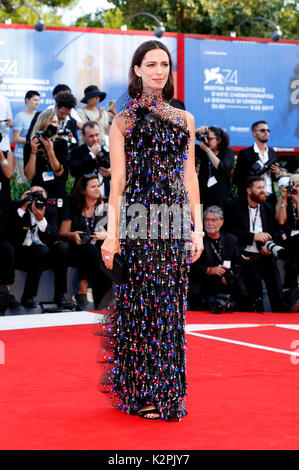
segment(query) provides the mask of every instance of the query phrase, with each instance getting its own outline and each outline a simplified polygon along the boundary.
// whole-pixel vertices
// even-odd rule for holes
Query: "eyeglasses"
[[[264,133],[268,132],[269,134],[271,132],[270,129],[257,129],[256,132],[260,132]]]
[[[207,137],[207,139],[208,141],[213,140],[217,140],[217,137]]]

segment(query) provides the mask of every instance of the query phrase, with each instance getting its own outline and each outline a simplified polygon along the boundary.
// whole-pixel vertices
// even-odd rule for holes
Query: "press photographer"
[[[234,235],[220,231],[224,222],[224,217],[222,209],[217,206],[211,206],[206,209],[203,218],[205,235],[204,240],[204,250],[199,260],[191,265],[190,276],[189,303],[189,309],[194,310],[206,309],[216,313],[221,313],[227,311],[243,310],[245,308],[246,296],[245,287],[241,284],[239,275],[240,267],[238,240]]]
[[[76,296],[76,300],[79,308],[85,308],[88,303],[87,294],[87,289],[90,282],[92,285],[95,309],[111,286],[111,282],[100,269],[100,248],[103,241],[106,237],[106,231],[103,224],[101,223],[105,216],[104,205],[100,196],[100,186],[97,176],[91,173],[83,176],[79,179],[72,192],[70,203],[65,212],[63,220],[60,227],[59,235],[62,240],[68,242],[69,248],[69,265],[77,268],[78,274],[79,287]]]
[[[275,312],[281,312],[285,311],[285,306],[283,301],[282,288],[279,273],[277,267],[276,257],[281,249],[272,238],[276,232],[274,224],[274,220],[272,208],[266,201],[266,197],[265,186],[263,177],[248,177],[246,184],[246,199],[242,197],[233,199],[226,207],[225,214],[225,230],[233,234],[238,237],[240,251],[243,262],[242,269],[242,276],[248,292],[250,309],[252,311],[264,311],[262,279],[265,283],[272,311]]]
[[[52,269],[54,273],[54,302],[61,309],[70,308],[70,303],[66,301],[65,296],[67,289],[67,247],[62,243],[58,243],[58,231],[57,212],[54,207],[47,205],[47,193],[43,187],[37,186],[33,186],[30,190],[25,192],[22,196],[21,201],[17,201],[13,204],[13,208],[9,225],[10,231],[10,239],[15,248],[15,262],[16,268],[27,272],[24,289],[21,301],[22,305],[27,308],[34,308],[37,306],[34,299],[37,294],[39,282],[42,272],[47,269]]]
[[[26,176],[31,182],[31,186],[42,186],[47,192],[49,198],[58,198],[65,202],[66,194],[66,182],[68,175],[68,149],[66,141],[57,137],[58,121],[57,115],[51,110],[46,110],[39,114],[31,135],[30,142],[27,142],[24,147],[24,172]],[[60,217],[60,210],[58,214]]]
[[[83,125],[82,134],[85,143],[73,149],[70,155],[70,174],[76,178],[75,185],[80,177],[85,174],[93,173],[97,175],[100,185],[101,196],[102,200],[107,201],[109,196],[110,188],[110,179],[111,175],[110,168],[110,161],[109,152],[104,148],[101,136],[100,126],[96,122],[88,121]]]
[[[297,287],[297,277],[299,273],[299,203],[299,174],[294,174],[289,178],[285,177],[279,180],[280,196],[277,201],[275,214],[277,222],[286,235],[286,238],[283,245],[286,249],[287,253],[287,259],[285,267],[286,276],[285,281],[285,287],[292,288]]]
[[[273,148],[266,146],[270,135],[270,131],[269,127],[265,121],[258,121],[252,124],[252,134],[254,138],[254,144],[250,147],[241,150],[238,156],[236,166],[233,177],[233,183],[236,187],[239,195],[246,198],[246,181],[249,176],[263,176],[264,178],[265,190],[268,203],[269,201],[274,209],[276,203],[276,199],[274,186],[274,182],[278,181],[280,174],[280,170],[276,154]]]
[[[220,128],[214,127],[202,126],[196,130],[196,137],[199,142],[200,149],[197,151],[196,156],[200,164],[198,176],[200,191],[200,196],[204,209],[211,205],[217,205],[223,208],[227,200],[230,189],[230,176],[234,163],[234,151],[229,146],[229,137],[227,133]]]

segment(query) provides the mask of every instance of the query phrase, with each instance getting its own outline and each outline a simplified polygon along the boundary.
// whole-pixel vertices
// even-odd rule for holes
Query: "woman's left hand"
[[[107,235],[107,234],[106,230],[102,227],[100,227],[101,229],[101,231],[99,231],[93,232],[92,236],[91,237],[92,241],[102,241],[106,239]]]
[[[203,236],[195,233],[193,231],[192,236],[192,242],[190,254],[191,258],[191,262],[193,263],[199,259],[203,250]]]

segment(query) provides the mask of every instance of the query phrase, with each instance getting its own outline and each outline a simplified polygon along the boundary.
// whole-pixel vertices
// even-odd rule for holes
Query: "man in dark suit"
[[[98,124],[93,121],[88,121],[83,125],[82,134],[85,143],[77,147],[73,148],[70,154],[70,174],[75,177],[75,184],[82,175],[86,174],[95,173],[98,177],[100,185],[102,201],[107,201],[109,196],[110,188],[110,177],[111,177],[109,153],[102,147],[101,140],[101,132]]]
[[[247,290],[252,311],[264,311],[263,299],[262,280],[264,280],[272,310],[274,312],[283,312],[285,308],[282,297],[282,290],[281,283],[275,257],[267,248],[265,244],[271,240],[275,230],[274,219],[271,206],[266,201],[266,197],[265,186],[263,177],[248,177],[246,185],[247,197],[238,197],[229,202],[225,211],[225,220],[224,229],[229,232],[237,236],[241,254],[243,260],[242,275]]]
[[[200,258],[196,262],[191,265],[190,274],[189,309],[194,310],[209,308],[212,298],[220,294],[230,297],[234,304],[235,310],[242,310],[245,300],[245,290],[238,280],[238,276],[240,261],[237,236],[221,231],[224,221],[223,210],[219,207],[214,205],[207,208],[204,213],[203,218],[205,234],[204,240],[204,250]]]
[[[22,195],[22,199],[14,204],[11,214],[11,219],[9,224],[10,236],[10,240],[15,248],[15,267],[27,272],[23,295],[21,301],[22,305],[27,308],[34,308],[37,306],[33,298],[37,295],[39,280],[44,269],[52,268],[54,272],[55,284],[55,291],[54,302],[60,308],[70,308],[70,303],[66,301],[64,294],[67,292],[67,249],[64,244],[58,242],[58,233],[57,212],[55,207],[48,207],[46,203],[47,197],[46,191],[42,187],[34,186]]]
[[[265,121],[258,121],[252,124],[252,134],[254,138],[254,144],[250,147],[241,150],[238,155],[237,162],[233,177],[233,183],[237,188],[238,194],[242,196],[246,196],[246,181],[249,176],[264,176],[266,196],[267,196],[267,201],[274,207],[276,200],[273,183],[279,179],[280,175],[280,170],[276,154],[272,147],[268,147],[267,143],[269,139],[270,130],[269,127]]]

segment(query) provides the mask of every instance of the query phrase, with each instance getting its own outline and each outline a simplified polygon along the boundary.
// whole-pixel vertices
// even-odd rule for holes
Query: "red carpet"
[[[194,324],[215,325],[215,329],[201,330],[199,334],[245,343],[249,345],[223,342],[210,338],[187,335],[188,381],[187,416],[180,422],[147,421],[112,408],[105,395],[99,393],[97,385],[100,367],[95,363],[99,339],[92,334],[93,325],[66,326],[0,331],[0,340],[5,348],[5,361],[0,366],[1,379],[0,400],[1,423],[0,434],[0,448],[7,450],[63,450],[102,450],[135,450],[268,449],[299,449],[299,410],[297,397],[299,386],[299,358],[275,351],[299,351],[299,331],[274,325],[299,324],[296,314],[233,314],[217,315],[196,312],[188,314],[188,325]],[[259,327],[230,328],[231,324],[243,325],[247,323],[266,325]],[[251,345],[257,345],[275,350],[254,349]],[[216,324],[224,326],[228,325],[226,329],[216,329]]]

